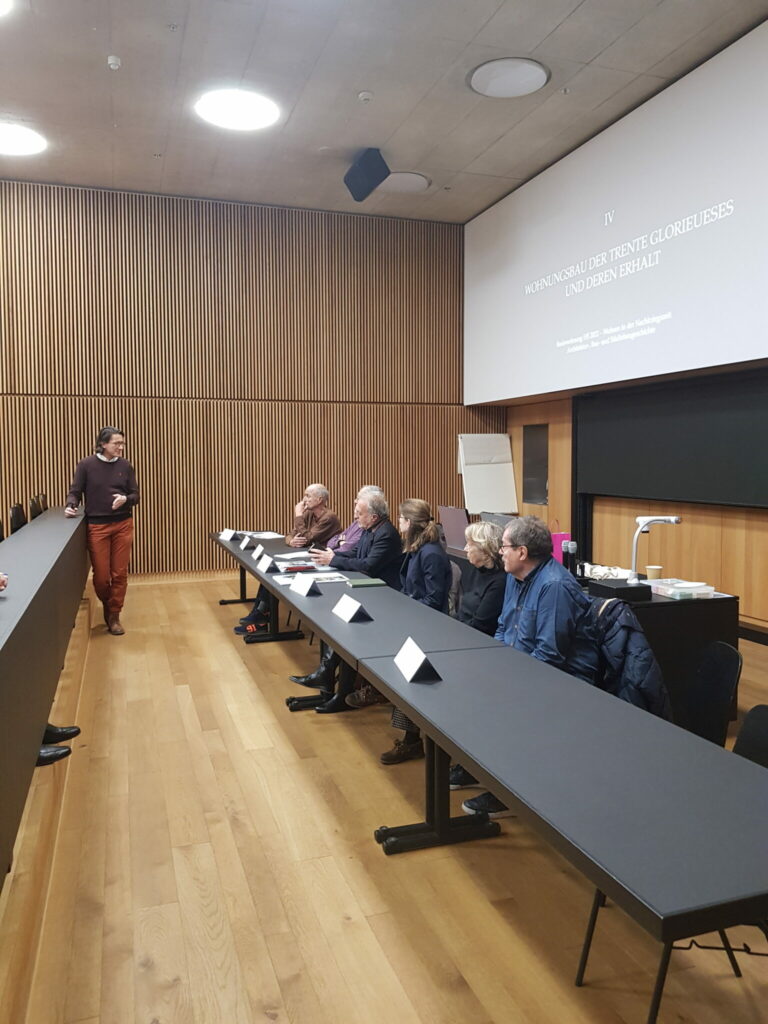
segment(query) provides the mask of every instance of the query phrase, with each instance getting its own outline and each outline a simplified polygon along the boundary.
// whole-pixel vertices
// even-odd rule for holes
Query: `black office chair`
[[[48,510],[48,503],[47,494],[41,493],[36,496],[39,503],[41,507],[42,511]]]
[[[23,526],[27,524],[27,520],[22,504],[15,504],[10,509],[10,533],[12,534],[20,530]]]
[[[768,705],[756,705],[746,714],[732,751],[768,769]]]
[[[1,519],[0,521],[0,541],[4,540],[4,529],[3,524]]]
[[[734,753],[752,761],[764,768],[768,769],[768,705],[755,705],[745,717],[733,748]],[[687,950],[694,947],[711,950],[722,950],[726,952],[736,975],[740,977],[740,972],[736,966],[735,953],[739,952],[754,956],[767,957],[768,953],[753,951],[747,943],[735,948],[731,946],[723,930],[720,934],[723,943],[722,947],[703,944],[694,939],[684,946],[675,946],[674,948]],[[759,929],[768,940],[768,920],[758,920],[745,923]]]
[[[43,510],[37,496],[30,499],[29,507],[30,509],[30,521],[41,515]]]
[[[733,699],[742,669],[742,656],[734,647],[722,641],[715,641],[706,647],[702,653],[694,680],[687,693],[684,711],[684,719],[680,724],[689,731],[720,746],[724,747]]]

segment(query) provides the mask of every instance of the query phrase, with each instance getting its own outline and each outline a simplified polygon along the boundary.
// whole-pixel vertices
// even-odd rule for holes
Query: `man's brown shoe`
[[[108,625],[109,631],[112,635],[124,635],[125,631],[117,614],[114,614],[110,616]]]
[[[359,689],[348,695],[345,699],[346,704],[355,708],[362,708],[379,704],[389,704],[388,699],[375,688],[371,684],[365,683]]]
[[[408,760],[420,758],[424,757],[424,750],[421,738],[412,743],[406,743],[404,739],[396,739],[392,749],[384,753],[380,757],[380,762],[385,765],[399,764]]]

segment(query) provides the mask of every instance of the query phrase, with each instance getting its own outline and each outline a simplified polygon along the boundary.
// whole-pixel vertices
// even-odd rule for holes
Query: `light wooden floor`
[[[317,654],[303,642],[247,648],[231,633],[241,606],[218,607],[218,597],[236,592],[234,580],[220,576],[213,580],[131,583],[123,638],[108,637],[100,624],[93,627],[78,719],[82,732],[71,757],[54,869],[27,1024],[245,1024],[258,1021],[300,1024],[491,1024],[615,1024],[645,1021],[659,947],[614,906],[602,913],[585,988],[577,990],[572,981],[591,898],[586,882],[530,831],[509,819],[500,839],[386,858],[371,838],[374,827],[421,818],[422,762],[383,768],[377,755],[392,743],[386,708],[329,717],[286,711],[287,673],[314,665]],[[768,1017],[768,960],[741,957],[745,978],[736,981],[722,952],[674,953],[660,1021],[755,1024]],[[747,664],[741,698],[745,708],[768,698],[768,649],[744,643]],[[730,937],[766,951],[757,929],[733,929]]]

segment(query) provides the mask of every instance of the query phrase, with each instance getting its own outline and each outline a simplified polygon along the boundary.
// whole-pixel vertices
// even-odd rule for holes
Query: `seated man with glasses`
[[[554,558],[551,534],[545,523],[533,515],[510,521],[504,532],[500,551],[507,577],[503,605],[495,637],[509,645],[591,684],[595,683],[598,670],[598,642],[592,622],[590,598],[584,593],[572,575]],[[492,818],[508,816],[511,812],[491,793],[484,793],[463,803],[462,808],[469,813],[484,811]],[[464,785],[451,788],[463,788],[476,782],[465,772]]]

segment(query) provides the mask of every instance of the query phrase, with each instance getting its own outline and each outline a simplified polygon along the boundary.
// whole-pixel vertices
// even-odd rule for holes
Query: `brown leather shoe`
[[[112,614],[109,618],[109,625],[108,623],[109,632],[113,635],[124,635],[125,631],[117,614]]]
[[[379,704],[388,704],[389,700],[374,687],[370,684],[364,683],[359,689],[345,697],[345,701],[348,706],[356,708],[362,708]]]
[[[380,756],[380,762],[385,765],[392,765],[401,763],[408,760],[421,758],[425,756],[422,740],[420,738],[412,743],[406,743],[404,739],[396,739],[393,748]]]

